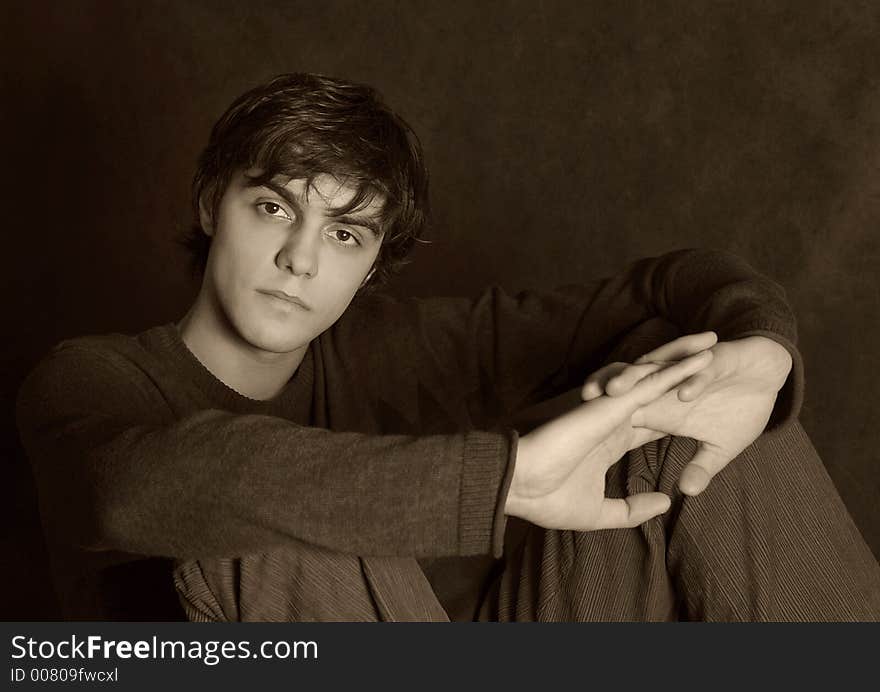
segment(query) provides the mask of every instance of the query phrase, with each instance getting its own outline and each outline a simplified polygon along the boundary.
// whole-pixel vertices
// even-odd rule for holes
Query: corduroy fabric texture
[[[483,603],[480,619],[507,621],[880,621],[880,569],[841,502],[800,424],[795,421],[770,440],[760,439],[724,470],[698,498],[683,498],[674,488],[674,481],[695,450],[694,441],[678,438],[652,443],[628,455],[609,473],[609,493],[615,496],[658,488],[674,495],[672,510],[636,529],[584,533],[556,531],[510,522],[510,544],[503,574],[496,580]]]

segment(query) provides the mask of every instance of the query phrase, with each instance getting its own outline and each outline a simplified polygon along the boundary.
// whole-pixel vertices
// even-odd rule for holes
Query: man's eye
[[[344,229],[336,229],[332,231],[335,240],[345,245],[355,245],[360,244],[355,236],[350,232]]]
[[[282,206],[273,202],[262,202],[257,205],[258,208],[262,208],[265,213],[271,216],[290,219],[290,217]]]

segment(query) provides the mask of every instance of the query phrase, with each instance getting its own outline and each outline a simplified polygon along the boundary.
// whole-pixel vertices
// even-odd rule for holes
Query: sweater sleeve
[[[114,550],[144,555],[190,558],[241,555],[266,550],[294,539],[342,552],[364,555],[438,556],[500,553],[503,529],[499,495],[512,468],[516,433],[470,431],[451,435],[368,435],[301,426],[277,417],[206,410],[173,421],[161,394],[145,372],[117,352],[61,345],[39,364],[20,388],[16,413],[21,439],[33,466],[47,528],[66,543],[87,550]]]
[[[660,316],[686,334],[714,329],[721,341],[759,334],[777,341],[792,354],[794,366],[771,419],[774,425],[796,418],[803,398],[803,366],[796,344],[796,322],[783,288],[732,254],[711,250],[683,250],[634,262],[616,276],[588,283],[565,286],[555,290],[525,291],[512,296],[495,286],[477,298],[413,299],[368,311],[359,318],[392,325],[381,349],[373,349],[379,359],[391,358],[404,376],[375,378],[370,387],[404,386],[407,379],[419,378],[426,388],[445,392],[447,398],[466,410],[479,428],[500,420],[511,420],[519,412],[581,385],[587,375],[599,368],[623,337],[647,320]],[[355,343],[366,326],[356,320],[346,326],[340,342]],[[371,372],[388,372],[387,365],[377,365]]]

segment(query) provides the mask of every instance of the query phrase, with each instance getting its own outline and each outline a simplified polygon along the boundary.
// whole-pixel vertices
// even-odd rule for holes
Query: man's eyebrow
[[[366,216],[338,215],[333,215],[330,217],[340,223],[366,228],[377,238],[382,236],[384,232],[380,223],[373,218]],[[263,187],[271,190],[277,194],[290,204],[296,209],[300,209],[300,204],[295,195],[286,187],[270,180],[264,181],[259,181],[259,179],[252,179],[245,185],[248,187]]]
[[[332,216],[336,221],[343,224],[357,226],[365,228],[370,231],[377,238],[383,235],[383,231],[380,224],[371,217],[360,217],[343,215],[341,216]]]
[[[271,190],[277,194],[290,204],[299,211],[300,205],[294,194],[289,189],[284,186],[269,180],[262,181],[258,179],[251,179],[246,183],[246,187],[258,188],[263,187]]]

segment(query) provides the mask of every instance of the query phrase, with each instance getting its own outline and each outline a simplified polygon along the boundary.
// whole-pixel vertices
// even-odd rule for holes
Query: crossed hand
[[[504,511],[546,528],[581,530],[634,527],[667,510],[671,499],[659,492],[641,493],[622,499],[604,498],[605,474],[627,451],[667,435],[687,436],[698,441],[698,451],[683,471],[678,485],[684,494],[695,495],[705,489],[712,478],[761,434],[767,424],[777,396],[791,369],[791,357],[784,347],[765,337],[757,336],[719,343],[713,331],[681,337],[642,356],[634,363],[611,363],[588,377],[581,391],[584,404],[520,437],[515,469]]]

